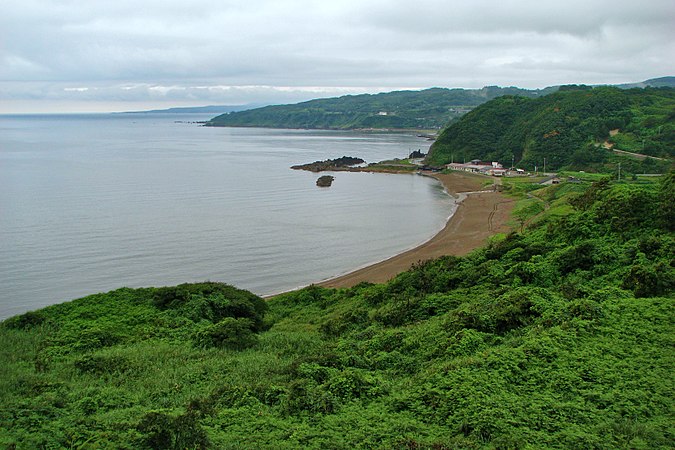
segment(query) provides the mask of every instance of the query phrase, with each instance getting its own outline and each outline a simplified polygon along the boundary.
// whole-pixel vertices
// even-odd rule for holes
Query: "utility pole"
[[[514,156],[512,153],[512,159],[511,170],[515,169],[514,168]]]
[[[543,158],[543,172],[545,176],[546,173],[546,158]]]
[[[621,173],[621,163],[618,163],[618,180],[616,181],[620,181]]]

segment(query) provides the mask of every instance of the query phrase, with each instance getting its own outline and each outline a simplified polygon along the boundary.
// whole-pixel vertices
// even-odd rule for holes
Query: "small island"
[[[335,159],[329,159],[322,161],[316,161],[311,163],[300,165],[295,165],[290,168],[295,170],[309,170],[307,171],[317,172],[333,170],[344,170],[360,164],[366,163],[363,159],[354,157],[343,156]]]
[[[334,181],[334,177],[329,175],[326,175],[319,177],[316,182],[317,187],[329,187],[331,186],[333,181]]]
[[[401,159],[395,158],[391,160],[365,164],[364,160],[360,158],[344,156],[336,159],[330,159],[299,165],[290,166],[295,170],[305,170],[317,173],[325,171],[337,172],[341,171],[356,172],[402,173],[412,173],[426,168],[418,162],[407,159]]]

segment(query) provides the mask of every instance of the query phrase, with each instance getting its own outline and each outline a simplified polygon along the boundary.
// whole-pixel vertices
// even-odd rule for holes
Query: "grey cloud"
[[[671,0],[651,0],[647,5],[630,2],[574,0],[508,0],[440,1],[344,0],[331,2],[307,0],[191,1],[179,0],[125,0],[85,2],[68,0],[8,0],[0,20],[0,98],[34,98],[40,94],[46,98],[79,101],[157,101],[198,102],[263,94],[282,99],[286,91],[273,86],[297,86],[304,95],[312,94],[304,86],[360,88],[370,90],[400,87],[479,87],[488,83],[537,87],[568,82],[593,83],[635,81],[653,76],[672,75],[675,57],[674,12]],[[150,86],[176,86],[168,90],[150,90]],[[243,86],[238,91],[217,86]],[[249,89],[244,86],[266,86],[270,89]],[[32,93],[22,88],[30,81]],[[62,90],[86,86],[88,90]]]
[[[542,34],[558,33],[581,36],[600,33],[606,25],[645,24],[671,29],[675,13],[671,0],[651,0],[647,3],[639,2],[618,2],[614,0],[569,0],[565,1],[553,0],[477,0],[469,1],[419,0],[415,3],[414,12],[409,8],[390,8],[386,0],[379,0],[375,2],[365,2],[355,21],[370,24],[378,28],[391,29],[413,33],[455,33],[459,31],[492,32],[521,32],[532,31]]]

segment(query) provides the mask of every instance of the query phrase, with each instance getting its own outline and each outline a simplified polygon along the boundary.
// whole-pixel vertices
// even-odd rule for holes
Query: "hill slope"
[[[491,86],[475,90],[435,88],[419,91],[401,91],[376,94],[350,95],[337,98],[319,99],[292,105],[277,105],[220,115],[208,122],[206,126],[261,127],[321,129],[365,129],[374,128],[415,129],[434,129],[443,127],[452,119],[460,116],[470,109],[493,98],[503,95],[519,95],[529,97],[536,97],[555,90],[555,88],[548,88],[544,90],[528,90],[512,87],[504,88]]]
[[[631,83],[616,85],[619,87],[625,89],[635,88],[637,87],[641,88],[648,87],[668,87],[675,88],[675,76],[667,76],[665,77],[655,78],[646,80],[642,82],[636,83]]]
[[[517,214],[529,217],[530,229],[507,236],[464,258],[448,257],[421,264],[384,285],[364,284],[344,291],[311,287],[277,297],[266,305],[249,293],[213,283],[158,289],[121,289],[15,317],[0,324],[0,444],[9,448],[347,448],[671,448],[675,437],[674,331],[675,245],[675,176],[669,175],[662,184],[561,184],[530,192],[539,199],[525,199]],[[543,215],[531,216],[542,209],[540,203],[549,205]]]
[[[614,141],[619,149],[665,158],[675,157],[675,90],[670,88],[651,88],[623,90],[613,87],[565,86],[555,93],[535,99],[511,96],[501,97],[479,106],[443,131],[432,147],[427,162],[438,165],[456,161],[478,159],[498,161],[510,165],[512,156],[518,165],[531,170],[537,165],[541,168],[546,157],[547,169],[556,170],[566,167],[586,168],[590,165],[603,165],[610,157],[609,152],[597,146],[606,140]],[[659,163],[655,160],[648,160],[643,165],[651,165],[653,170],[667,168],[668,164]],[[610,135],[610,130],[619,130],[619,134]]]

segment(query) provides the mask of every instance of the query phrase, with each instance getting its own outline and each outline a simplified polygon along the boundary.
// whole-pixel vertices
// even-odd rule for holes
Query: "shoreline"
[[[515,201],[498,192],[481,190],[485,177],[454,172],[449,174],[423,174],[439,180],[449,195],[457,199],[457,208],[449,218],[442,230],[428,240],[413,248],[366,266],[313,284],[319,286],[330,288],[344,288],[351,287],[363,282],[378,283],[386,282],[420,262],[446,255],[463,256],[485,244],[488,238],[498,233],[508,232],[512,229],[506,224]]]

